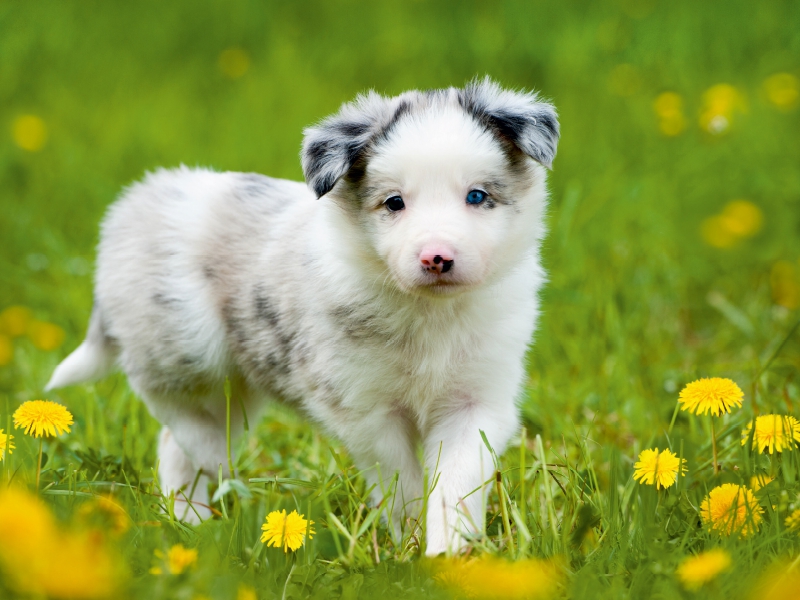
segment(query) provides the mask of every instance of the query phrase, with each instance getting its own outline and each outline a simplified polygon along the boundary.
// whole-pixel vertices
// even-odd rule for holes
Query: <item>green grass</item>
[[[800,109],[781,111],[769,102],[762,82],[778,71],[800,76],[800,11],[795,3],[619,1],[602,3],[556,2],[316,3],[0,2],[0,306],[23,305],[67,331],[66,342],[54,352],[39,351],[26,337],[15,338],[12,362],[0,368],[0,428],[21,402],[38,397],[53,368],[82,339],[91,305],[91,271],[99,219],[120,188],[158,166],[203,165],[301,179],[298,152],[303,129],[368,87],[390,95],[407,89],[460,85],[475,75],[489,74],[507,86],[540,89],[560,110],[563,135],[551,179],[552,207],[543,256],[550,275],[521,407],[525,426],[525,502],[520,495],[520,440],[499,460],[513,534],[513,549],[505,536],[497,493],[492,496],[485,537],[475,541],[475,553],[557,558],[565,577],[560,593],[571,598],[687,598],[673,574],[680,561],[694,551],[720,546],[732,553],[733,570],[696,596],[743,599],[767,565],[799,556],[800,538],[782,525],[788,510],[799,503],[797,452],[775,459],[750,454],[739,443],[741,429],[757,411],[799,415],[800,334],[790,335],[800,315],[791,294],[800,292]],[[44,497],[62,521],[74,523],[85,493],[113,490],[136,524],[116,544],[130,574],[122,597],[233,599],[240,581],[256,588],[259,598],[374,598],[449,597],[434,582],[413,538],[394,545],[374,509],[364,505],[365,485],[338,443],[288,409],[277,407],[251,431],[236,455],[242,481],[267,477],[271,482],[247,483],[248,494],[228,493],[223,500],[226,515],[190,529],[164,515],[154,476],[157,425],[120,375],[95,384],[64,389],[47,397],[66,404],[75,416],[73,432],[45,445]],[[758,496],[766,515],[758,535],[744,540],[715,538],[697,526],[697,509],[706,492],[721,482],[748,482],[753,472],[771,472],[777,479]],[[721,474],[712,474],[709,420],[680,414],[668,435],[679,388],[701,375],[734,378],[746,393],[744,407],[720,422]],[[315,520],[317,535],[292,560],[257,541],[266,512],[293,507]],[[709,246],[700,234],[704,221],[741,197],[763,212],[763,229],[727,249]],[[632,465],[641,449],[667,445],[689,459],[689,473],[675,488],[659,493],[632,482]],[[733,85],[745,101],[727,131],[714,136],[698,125],[705,91],[719,82]],[[181,577],[149,575],[155,552],[177,543],[199,549],[199,568]],[[33,485],[38,444],[16,431],[17,450],[3,463],[2,478]],[[674,138],[661,134],[652,103],[665,90],[682,95],[687,128]],[[26,113],[40,116],[48,130],[47,143],[36,153],[18,148],[11,135],[14,119]],[[248,72],[233,81],[218,69],[219,54],[235,45],[251,58]],[[13,597],[7,579],[0,578],[0,595]],[[545,475],[542,462],[562,465]]]

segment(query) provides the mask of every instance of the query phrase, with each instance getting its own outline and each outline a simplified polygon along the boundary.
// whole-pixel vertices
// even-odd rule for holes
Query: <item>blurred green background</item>
[[[298,155],[303,129],[367,88],[392,95],[410,88],[457,86],[486,73],[508,87],[540,90],[560,111],[563,135],[551,179],[552,207],[543,257],[552,280],[543,295],[543,311],[523,407],[528,431],[557,436],[573,421],[592,420],[624,447],[670,417],[679,386],[698,375],[733,376],[753,401],[782,405],[799,400],[794,375],[800,360],[800,343],[790,340],[758,387],[752,380],[792,326],[800,300],[800,83],[800,5],[796,2],[614,0],[606,2],[254,2],[0,2],[0,307],[22,305],[66,331],[65,343],[47,355],[51,343],[6,338],[5,366],[0,367],[0,391],[15,402],[39,395],[53,365],[82,339],[91,304],[91,276],[99,219],[121,189],[151,169],[188,164],[301,179]],[[23,358],[36,355],[35,367]]]
[[[121,189],[152,169],[187,164],[299,179],[302,130],[366,89],[394,95],[410,88],[458,86],[486,74],[508,87],[538,90],[559,109],[563,134],[551,179],[550,233],[542,250],[551,281],[542,294],[542,313],[521,406],[529,441],[539,432],[555,461],[597,466],[598,490],[568,485],[569,496],[596,503],[604,519],[597,550],[574,548],[572,597],[686,597],[673,578],[674,567],[687,553],[712,544],[696,526],[697,513],[688,509],[679,535],[664,528],[676,520],[653,518],[656,494],[629,479],[638,450],[667,442],[690,458],[690,494],[696,505],[708,487],[708,421],[679,414],[671,440],[665,435],[682,385],[701,376],[731,377],[745,390],[745,407],[729,419],[724,435],[726,481],[739,470],[739,432],[756,411],[798,415],[800,338],[797,331],[800,283],[800,3],[689,0],[356,2],[0,1],[0,428],[10,430],[10,414],[21,402],[40,397],[53,368],[83,337],[91,306],[93,265],[99,220]],[[188,598],[225,580],[227,588],[209,595],[230,600],[245,566],[264,551],[254,580],[262,597],[281,597],[292,571],[279,550],[262,548],[257,538],[266,511],[295,506],[317,520],[318,535],[303,554],[302,585],[287,597],[308,597],[311,579],[319,597],[367,597],[431,597],[433,585],[409,559],[416,547],[395,548],[381,532],[381,563],[368,569],[360,559],[335,565],[334,533],[315,493],[289,486],[250,484],[256,497],[234,519],[215,519],[196,531],[170,521],[155,505],[152,480],[157,427],[119,375],[92,386],[75,386],[46,396],[67,405],[76,417],[73,432],[46,445],[44,481],[58,494],[76,481],[135,486],[118,495],[137,524],[124,549],[135,597]],[[242,478],[265,476],[308,482],[311,490],[345,475],[318,430],[284,409],[275,409],[240,453]],[[739,597],[747,579],[789,544],[773,514],[768,531],[750,545],[729,545],[737,566],[714,590],[716,597]],[[156,551],[178,542],[200,548],[202,569],[173,587],[147,574]],[[32,481],[39,446],[17,429],[15,453],[3,463],[3,477]],[[354,491],[334,508],[348,526],[362,518],[361,497]],[[532,555],[550,556],[567,548],[537,534]],[[76,499],[52,496],[50,503],[63,513]],[[373,542],[362,535],[358,550],[371,557]]]

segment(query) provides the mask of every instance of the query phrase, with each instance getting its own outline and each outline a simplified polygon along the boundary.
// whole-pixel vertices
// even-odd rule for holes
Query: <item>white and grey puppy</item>
[[[505,91],[487,79],[456,89],[408,92],[393,98],[368,93],[305,132],[301,161],[308,185],[257,175],[183,168],[157,171],[126,190],[104,218],[98,256],[94,307],[85,341],[57,367],[47,389],[99,378],[118,365],[163,428],[158,449],[161,485],[166,492],[188,489],[198,473],[216,474],[226,455],[224,378],[230,376],[250,418],[272,397],[297,405],[345,444],[359,468],[365,468],[377,502],[385,496],[387,483],[398,473],[391,518],[396,524],[419,509],[425,468],[437,480],[429,496],[426,529],[428,555],[460,548],[466,535],[483,527],[485,494],[476,491],[492,474],[493,464],[479,433],[500,453],[519,426],[516,400],[525,374],[524,358],[537,318],[537,292],[546,278],[538,259],[547,194],[544,180],[556,152],[559,130],[555,109],[532,94]],[[207,503],[206,486],[200,485],[194,499]]]

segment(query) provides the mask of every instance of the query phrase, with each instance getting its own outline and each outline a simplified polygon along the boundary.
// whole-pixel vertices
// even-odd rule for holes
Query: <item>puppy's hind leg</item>
[[[192,395],[184,393],[165,394],[150,392],[142,395],[154,417],[164,425],[159,446],[159,457],[160,463],[159,476],[164,494],[176,491],[176,499],[183,499],[183,495],[189,496],[198,472],[202,473],[197,484],[193,501],[208,505],[207,486],[209,477],[216,479],[221,471],[224,478],[235,476],[229,472],[227,453],[226,414],[226,402],[223,393]],[[243,429],[239,406],[231,406],[231,425],[232,445]],[[178,510],[185,502],[176,502],[175,516],[194,523],[199,520],[192,508]],[[211,511],[200,512],[200,506],[194,506],[204,520]]]
[[[152,415],[164,425],[159,444],[159,476],[164,494],[174,491],[177,499],[183,499],[183,494],[189,496],[198,472],[202,474],[195,488],[194,501],[208,505],[207,491],[208,477],[217,479],[221,468],[223,477],[231,477],[227,455],[226,416],[226,402],[224,394],[211,392],[200,394],[177,392],[168,394],[139,386],[137,390],[148,407]],[[243,430],[240,406],[231,406],[231,425],[232,443]],[[199,520],[193,509],[183,510],[184,502],[176,502],[175,516],[194,523]],[[195,507],[204,520],[210,511],[200,512],[200,505]],[[248,417],[259,415],[255,409]]]
[[[159,461],[159,479],[163,494],[168,497],[174,493],[174,513],[176,518],[195,524],[210,517],[208,490],[208,479],[199,469],[195,468],[192,462],[179,445],[169,428],[163,426],[159,439],[158,453]]]

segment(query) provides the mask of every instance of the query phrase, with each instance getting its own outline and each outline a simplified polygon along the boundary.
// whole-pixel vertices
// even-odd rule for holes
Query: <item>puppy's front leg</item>
[[[502,452],[518,426],[517,410],[512,401],[500,405],[468,398],[460,398],[452,401],[435,415],[433,425],[424,441],[425,465],[435,485],[429,496],[427,509],[426,554],[431,557],[444,552],[457,552],[465,545],[463,534],[473,534],[483,530],[485,518],[485,497],[487,488],[482,487],[484,482],[491,478],[494,468],[491,456],[480,435],[482,430],[497,454]]]
[[[387,516],[392,522],[392,533],[398,543],[405,528],[407,517],[413,520],[418,517],[420,501],[422,494],[422,479],[421,466],[415,452],[416,430],[403,410],[389,407],[377,407],[366,413],[347,412],[337,417],[335,431],[345,443],[359,469],[363,469],[368,487],[372,488],[372,501],[377,505],[382,502],[387,503]],[[395,474],[399,475],[394,490],[389,489]]]

